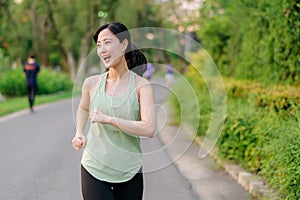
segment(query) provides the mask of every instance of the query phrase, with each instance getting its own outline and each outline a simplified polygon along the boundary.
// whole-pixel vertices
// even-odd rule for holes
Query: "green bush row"
[[[293,120],[285,120],[280,122],[276,125],[278,129],[271,129],[274,133],[271,141],[265,144],[262,154],[262,167],[259,173],[268,180],[268,183],[278,190],[278,195],[280,199],[290,199],[288,200],[300,199],[300,140],[299,121]],[[274,123],[274,121],[268,123],[270,124]]]
[[[299,87],[294,86],[272,85],[264,85],[264,84],[252,81],[245,81],[247,80],[242,81],[238,80],[229,79],[226,81],[226,87],[227,95],[232,98],[240,98],[246,100],[257,107],[264,108],[268,110],[277,112],[279,115],[291,117],[292,116],[296,116],[300,108],[300,92]]]
[[[220,155],[227,159],[235,161],[250,171],[261,175],[266,180],[267,184],[276,190],[279,199],[298,199],[300,192],[300,156],[300,144],[299,140],[300,136],[299,115],[290,117],[283,117],[276,112],[264,108],[262,109],[252,105],[243,99],[234,99],[229,97],[227,107],[227,115],[223,131],[218,143]]]
[[[49,94],[54,93],[59,91],[70,90],[72,87],[72,83],[69,77],[62,73],[58,73],[52,69],[42,68],[38,76],[38,94]],[[21,67],[14,70],[7,70],[0,74],[0,92],[4,95],[10,97],[22,96],[27,93],[26,88],[25,81],[25,77]]]

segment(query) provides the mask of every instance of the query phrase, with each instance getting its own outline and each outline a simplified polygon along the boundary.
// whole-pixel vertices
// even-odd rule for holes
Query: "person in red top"
[[[37,80],[37,76],[40,70],[40,67],[38,63],[36,62],[35,57],[34,55],[30,55],[27,60],[23,66],[23,70],[25,74],[26,78],[26,85],[28,94],[28,98],[31,112],[35,111],[33,109],[35,96],[38,86]]]

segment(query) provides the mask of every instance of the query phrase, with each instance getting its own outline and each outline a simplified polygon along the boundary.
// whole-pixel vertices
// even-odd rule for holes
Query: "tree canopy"
[[[137,27],[146,24],[154,26],[159,26],[152,9],[147,0],[142,2],[133,0],[128,2],[120,0],[103,0],[99,1],[89,0],[49,0],[45,1],[31,0],[16,1],[4,0],[0,1],[1,9],[0,20],[1,24],[0,35],[0,48],[4,49],[4,53],[13,61],[24,62],[29,53],[34,53],[43,66],[60,65],[65,71],[69,71],[73,79],[74,79],[77,68],[87,55],[92,47],[92,37],[95,31],[100,25],[106,21],[112,21],[119,20],[131,27]]]
[[[202,40],[204,48],[208,50],[216,62],[219,68],[224,75],[232,76],[236,78],[249,79],[254,79],[268,83],[277,83],[300,84],[300,42],[299,38],[300,32],[300,4],[293,0],[274,1],[262,0],[222,1],[224,0],[213,0],[209,1],[205,1],[204,5],[200,11],[201,15],[199,23],[201,28],[198,33]]]

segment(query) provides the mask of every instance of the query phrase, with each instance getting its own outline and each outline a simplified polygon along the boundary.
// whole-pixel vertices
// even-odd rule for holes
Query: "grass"
[[[2,116],[24,109],[29,108],[29,105],[27,96],[22,96],[24,97],[18,97],[5,99],[7,100],[3,102],[0,102],[0,116]],[[39,105],[47,103],[53,102],[64,99],[71,98],[72,96],[72,91],[66,91],[62,92],[59,92],[54,94],[46,95],[37,95],[35,99],[35,105]]]

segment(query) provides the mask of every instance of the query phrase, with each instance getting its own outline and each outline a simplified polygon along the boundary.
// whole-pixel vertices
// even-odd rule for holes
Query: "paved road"
[[[27,111],[24,115],[0,122],[0,132],[2,144],[0,146],[1,163],[0,168],[1,173],[0,188],[0,199],[10,200],[58,199],[80,199],[79,176],[79,170],[80,154],[72,149],[71,142],[74,130],[74,124],[72,116],[72,105],[70,100],[68,100],[38,109],[33,115]]]
[[[71,99],[37,108],[35,114],[30,114],[29,111],[23,111],[18,115],[4,119],[0,119],[0,134],[1,138],[0,153],[0,169],[1,173],[0,188],[0,199],[11,200],[51,200],[55,199],[64,200],[74,200],[81,199],[80,186],[80,161],[81,153],[74,150],[71,145],[71,140],[73,136],[75,128],[72,109],[73,105]],[[144,200],[151,200],[158,199],[162,200],[187,199],[193,200],[197,198],[191,189],[191,186],[172,163],[164,149],[153,157],[145,158],[144,162],[145,176],[145,191]],[[161,143],[158,137],[150,139],[142,139],[142,147],[145,152],[151,152],[156,149],[162,149]],[[163,102],[167,95],[160,91],[161,95],[156,95],[158,102]],[[157,91],[164,89],[158,85],[155,89]],[[156,164],[163,163],[163,165],[155,166],[151,166],[155,162]]]

